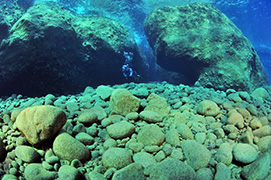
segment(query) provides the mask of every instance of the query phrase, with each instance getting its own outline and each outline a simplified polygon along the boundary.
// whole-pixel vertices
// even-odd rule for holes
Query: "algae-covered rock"
[[[139,117],[143,120],[147,122],[152,123],[161,122],[163,120],[162,116],[158,113],[153,111],[145,110],[141,112],[140,111]]]
[[[24,172],[24,177],[25,175],[26,180],[47,180],[56,179],[57,177],[57,172],[52,171],[48,171],[43,168],[42,164],[36,163],[32,163],[27,165]]]
[[[114,167],[112,168],[120,169],[132,163],[132,159],[130,154],[127,149],[121,148],[113,147],[111,148],[110,148],[106,151],[104,153],[102,157],[102,162],[105,167],[110,168]]]
[[[108,86],[101,85],[99,86],[98,86],[96,90],[96,94],[104,100],[108,99],[111,95],[114,89]]]
[[[163,161],[159,163],[158,163],[152,167],[151,167],[150,171],[150,175],[149,179],[152,180],[163,180],[168,179],[181,180],[185,179],[187,180],[191,180],[195,178],[195,172],[192,167],[176,159],[175,159],[168,158]]]
[[[130,180],[134,179],[135,180],[139,179],[141,180],[145,180],[146,178],[144,174],[144,169],[142,165],[135,163],[133,163],[115,172],[112,178],[112,180],[125,180],[130,179]]]
[[[270,96],[266,89],[262,87],[258,87],[260,88],[255,89],[252,93],[251,95],[255,98],[259,98],[267,100],[270,100]]]
[[[153,155],[146,152],[140,152],[135,154],[134,154],[133,158],[134,162],[140,164],[145,168],[151,165],[156,163],[156,161]]]
[[[172,125],[165,135],[166,141],[168,143],[172,145],[173,146],[181,145],[180,144],[180,140],[178,130],[173,126]]]
[[[0,93],[5,94],[19,93],[29,95],[43,95],[49,93],[66,93],[79,92],[88,85],[108,84],[126,82],[122,74],[121,68],[125,61],[124,52],[133,52],[133,61],[130,63],[137,72],[143,76],[146,66],[142,59],[139,55],[135,41],[128,29],[116,21],[108,18],[97,16],[82,17],[74,14],[60,5],[54,2],[37,2],[11,27],[10,34],[0,47],[0,59],[1,82]]]
[[[0,4],[0,43],[5,37],[6,39],[9,35],[9,31],[13,24],[22,16],[25,11],[22,7],[19,6],[17,1],[1,1]]]
[[[98,117],[95,113],[88,111],[83,111],[78,117],[77,121],[84,124],[84,125],[89,126],[96,122],[97,122],[98,118]]]
[[[107,127],[107,132],[110,137],[114,139],[122,139],[128,137],[134,133],[135,129],[134,125],[126,121],[120,121],[122,122],[118,122],[111,125]]]
[[[265,178],[268,174],[270,167],[270,155],[267,151],[266,153],[262,154],[257,160],[252,163],[248,165],[243,167],[241,174],[242,177],[246,180],[256,179],[261,180]]]
[[[147,37],[156,57],[157,63],[163,68],[183,74],[188,80],[188,84],[195,84],[218,89],[225,90],[229,88],[251,91],[257,87],[268,84],[267,77],[259,58],[251,43],[233,23],[227,16],[209,4],[194,3],[183,6],[162,7],[155,10],[145,19],[144,26]]]
[[[204,146],[200,144],[193,140],[186,140],[181,143],[181,144],[184,154],[187,160],[187,164],[190,165],[193,169],[198,170],[198,169],[203,168],[207,166],[211,158],[211,154],[209,150]]]
[[[82,162],[88,161],[90,157],[90,153],[89,150],[86,146],[76,139],[71,136],[67,133],[60,133],[55,139],[53,143],[53,150],[56,155],[61,159],[71,161],[75,159],[77,159],[81,161]]]
[[[164,134],[159,127],[155,124],[151,124],[143,127],[139,132],[137,137],[138,141],[142,143],[146,146],[153,145],[161,145],[165,140],[165,136]]]
[[[228,168],[225,164],[221,163],[218,163],[216,166],[216,171],[215,175],[214,180],[231,180],[231,172],[230,168]]]
[[[211,170],[207,168],[203,168],[199,169],[196,173],[196,176],[195,180],[213,180],[213,174]]]
[[[216,155],[215,153],[215,158],[218,162],[222,162],[224,164],[228,166],[231,164],[233,158],[232,149],[231,145],[228,143],[224,143],[220,145],[218,149]]]
[[[59,180],[66,180],[68,179],[73,180],[78,180],[83,178],[83,177],[79,170],[76,168],[72,166],[66,165],[64,165],[60,167],[58,172]]]
[[[15,154],[17,157],[25,162],[29,163],[33,162],[37,162],[40,157],[39,153],[32,147],[23,145],[19,146],[17,146],[15,150]]]

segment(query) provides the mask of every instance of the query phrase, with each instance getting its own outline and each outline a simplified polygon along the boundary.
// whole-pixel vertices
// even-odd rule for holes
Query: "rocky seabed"
[[[96,89],[87,86],[84,92],[76,95],[56,96],[49,94],[44,97],[31,98],[20,95],[13,95],[7,98],[2,98],[0,104],[1,125],[0,134],[0,174],[3,180],[48,180],[54,179],[65,180],[103,180],[107,179],[118,180],[136,179],[165,180],[189,179],[198,180],[224,180],[231,179],[266,180],[271,179],[270,166],[271,129],[270,124],[271,119],[270,98],[268,91],[263,88],[258,88],[251,93],[229,89],[225,92],[199,87],[191,87],[184,85],[173,85],[163,82],[159,83],[138,84],[134,83],[110,86],[99,85]]]

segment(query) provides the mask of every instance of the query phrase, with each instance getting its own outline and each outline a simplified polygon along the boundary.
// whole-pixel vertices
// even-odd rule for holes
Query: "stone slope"
[[[5,178],[36,179],[34,178],[52,179],[68,177],[72,179],[82,178],[97,179],[190,179],[217,179],[221,178],[250,179],[262,179],[270,177],[271,112],[270,108],[271,104],[269,93],[264,88],[260,88],[251,93],[229,89],[225,92],[207,88],[191,87],[183,85],[175,86],[166,83],[158,84],[140,84],[130,83],[111,87],[107,86],[99,86],[96,90],[88,86],[82,94],[57,97],[51,94],[40,98],[27,98],[20,95],[3,99],[0,103],[0,116],[2,121],[0,125],[0,135],[2,142],[0,148],[1,152],[7,151],[7,155],[1,153],[0,174]],[[22,121],[22,115],[26,112],[20,110],[31,107],[27,109],[45,108],[53,111],[57,109],[50,106],[55,106],[61,114],[66,113],[67,121],[60,131],[48,141],[40,147],[35,148],[29,144],[29,138],[16,129],[17,121]],[[57,113],[42,116],[42,126],[46,130],[46,117],[50,123],[53,115]],[[42,131],[41,137],[45,135],[49,131]],[[126,91],[123,95],[118,94],[122,91]],[[41,119],[40,115],[32,117]],[[28,117],[31,117],[29,109]]]

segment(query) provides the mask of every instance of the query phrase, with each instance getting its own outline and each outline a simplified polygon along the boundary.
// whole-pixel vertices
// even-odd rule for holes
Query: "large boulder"
[[[51,140],[52,138],[56,133],[56,132],[62,128],[66,122],[67,118],[65,112],[63,111],[59,108],[49,105],[40,105],[42,106],[37,106],[29,107],[20,112],[16,120],[16,125],[17,127],[26,138],[30,144],[34,145],[39,146]]]
[[[133,68],[137,70],[139,74],[144,74],[145,65],[139,55],[136,44],[132,35],[127,28],[115,21],[108,18],[97,16],[82,17],[73,14],[68,10],[56,3],[52,2],[36,2],[12,27],[8,38],[2,41],[0,48],[0,70],[1,74],[0,81],[2,84],[0,88],[0,93],[5,94],[18,93],[28,95],[43,95],[49,93],[73,93],[81,91],[88,85],[119,83],[126,81],[121,72],[121,68],[125,61],[124,52],[134,52],[132,63]]]
[[[145,19],[144,26],[147,37],[156,57],[157,63],[163,68],[183,74],[188,81],[188,84],[195,84],[222,90],[230,88],[241,90],[246,90],[250,91],[257,87],[267,84],[267,77],[259,58],[251,43],[233,23],[221,12],[210,5],[198,3],[181,6],[164,7],[155,10]]]

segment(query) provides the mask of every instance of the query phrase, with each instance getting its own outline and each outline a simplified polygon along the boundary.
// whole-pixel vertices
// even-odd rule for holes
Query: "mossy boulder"
[[[230,88],[250,91],[256,88],[267,84],[267,77],[259,58],[251,43],[226,15],[210,5],[198,3],[194,3],[183,6],[176,6],[159,8],[155,10],[145,19],[144,26],[147,37],[156,57],[157,63],[163,68],[183,74],[187,80],[187,84],[193,85],[194,84],[201,85],[205,87],[212,87],[216,89],[225,90]]]
[[[142,58],[140,58],[137,47],[132,35],[126,27],[111,19],[103,17],[97,16],[82,17],[74,14],[57,3],[51,2],[36,2],[11,28],[9,37],[3,41],[0,47],[0,62],[1,82],[0,93],[5,94],[18,93],[28,95],[43,95],[49,93],[59,93],[64,94],[80,92],[88,85],[108,84],[121,83],[126,81],[121,72],[121,68],[125,61],[124,52],[134,52],[132,64],[134,69],[136,69],[140,75],[146,70]]]
[[[8,37],[9,33],[9,31],[12,26],[25,12],[25,10],[21,7],[18,5],[17,1],[1,1],[0,4],[0,42],[4,39]]]

